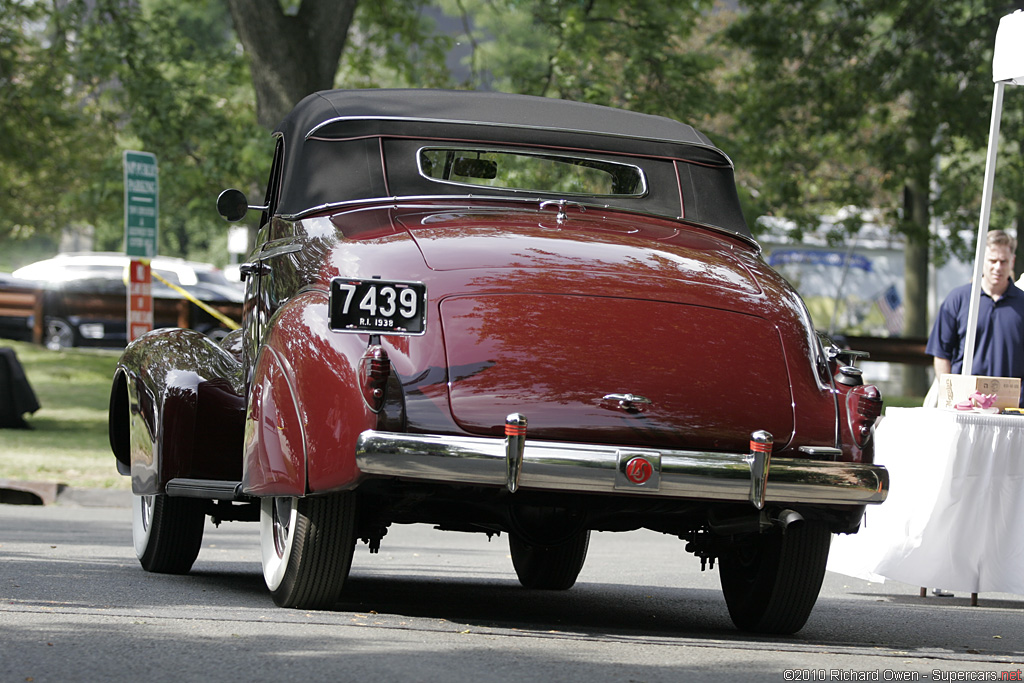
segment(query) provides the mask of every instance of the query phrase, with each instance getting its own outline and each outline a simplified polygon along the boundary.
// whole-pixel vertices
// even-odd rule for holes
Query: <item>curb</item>
[[[135,497],[130,490],[116,489],[94,489],[65,487],[57,496],[56,503],[60,505],[87,507],[110,507],[130,509]]]
[[[0,479],[0,504],[25,505],[62,505],[88,507],[107,507],[130,508],[134,497],[131,491],[119,489],[92,489],[74,488],[58,482],[41,482]]]

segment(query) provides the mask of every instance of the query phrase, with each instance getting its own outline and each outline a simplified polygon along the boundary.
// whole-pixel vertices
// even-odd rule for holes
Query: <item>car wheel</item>
[[[162,495],[135,496],[133,503],[132,525],[135,550],[143,568],[150,572],[172,574],[185,574],[190,570],[200,550],[204,530],[205,516],[200,500],[188,498],[174,498]]]
[[[355,543],[355,497],[351,492],[324,496],[293,498],[283,497],[263,498],[261,502],[260,533],[264,578],[277,606],[303,609],[325,609],[331,607],[338,599],[350,569]]]
[[[573,586],[584,564],[589,544],[590,530],[582,530],[571,535],[569,539],[556,545],[532,544],[514,534],[509,535],[510,554],[519,581],[526,588],[546,590],[567,590]]]
[[[801,522],[782,531],[755,535],[736,544],[719,558],[719,572],[723,591],[730,615],[737,628],[748,631],[777,634],[792,634],[804,626],[816,602],[825,573],[831,536],[826,526],[816,522]]]
[[[74,329],[68,321],[60,318],[47,318],[45,321],[45,346],[51,350],[60,350],[74,347],[75,343],[75,333]]]

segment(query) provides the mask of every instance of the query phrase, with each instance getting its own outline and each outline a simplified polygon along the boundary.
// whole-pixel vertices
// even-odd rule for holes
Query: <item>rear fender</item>
[[[112,386],[108,427],[111,445],[120,474],[131,474],[133,493],[149,495],[162,493],[168,480],[179,477],[240,480],[244,405],[240,363],[207,337],[193,330],[166,329],[151,332],[128,346],[119,361]]]
[[[377,426],[379,417],[364,400],[358,381],[359,364],[369,344],[367,335],[331,332],[327,320],[328,296],[320,290],[308,290],[294,297],[278,310],[268,326],[269,331],[257,359],[253,375],[245,427],[243,491],[252,495],[296,496],[352,488],[358,483],[359,471],[355,464],[355,441],[360,432]]]

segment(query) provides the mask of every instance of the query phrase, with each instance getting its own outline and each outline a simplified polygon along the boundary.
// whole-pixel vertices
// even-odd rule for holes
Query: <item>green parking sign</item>
[[[123,154],[125,206],[125,252],[129,257],[152,258],[157,255],[158,233],[158,169],[155,155],[144,152],[125,150]]]

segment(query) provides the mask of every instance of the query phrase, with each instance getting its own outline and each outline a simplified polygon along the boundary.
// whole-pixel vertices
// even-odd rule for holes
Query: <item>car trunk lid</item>
[[[397,223],[407,229],[421,252],[428,267],[435,271],[511,269],[517,271],[542,270],[548,273],[571,273],[576,277],[611,274],[623,282],[652,283],[659,288],[679,280],[715,288],[726,287],[734,292],[757,294],[761,290],[748,271],[739,264],[729,245],[734,243],[714,233],[697,229],[681,229],[679,223],[647,217],[640,219],[624,214],[592,210],[561,223],[548,211],[501,209],[459,210],[403,213],[397,216]],[[542,280],[535,278],[533,283],[536,287]]]
[[[766,429],[783,445],[793,436],[794,420],[786,356],[778,329],[757,316],[704,306],[610,297],[531,293],[456,296],[442,301],[441,312],[449,373],[449,396],[454,419],[471,433],[500,435],[506,415],[516,411],[528,417],[530,438],[573,441],[582,440],[628,445],[655,445],[730,451],[746,449],[751,431]]]

